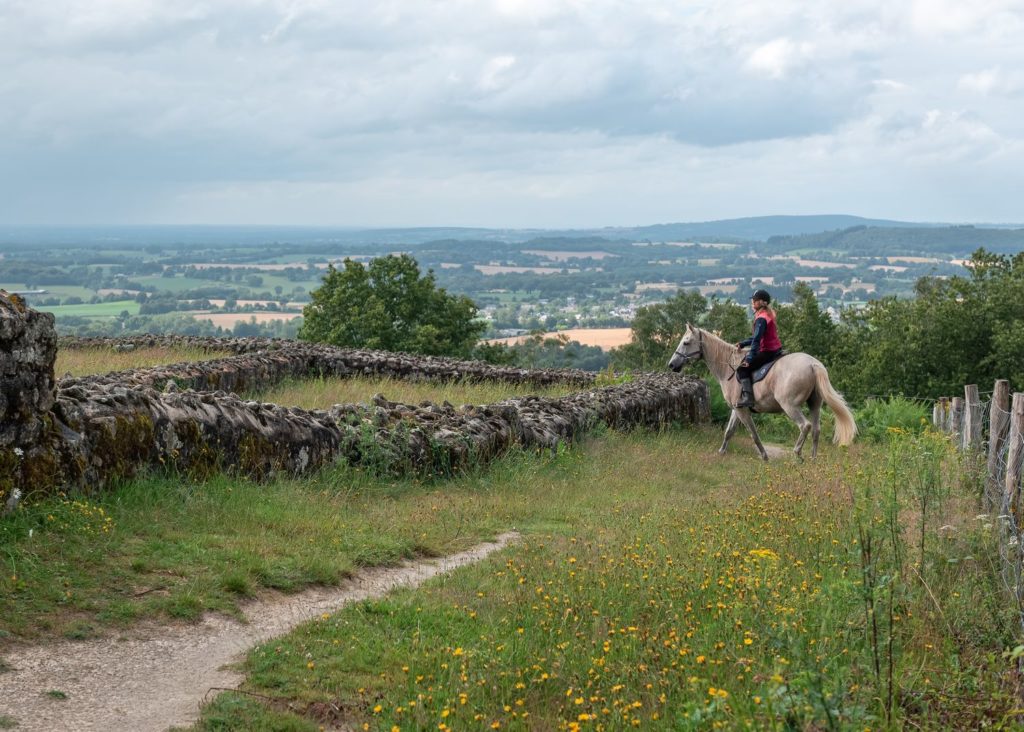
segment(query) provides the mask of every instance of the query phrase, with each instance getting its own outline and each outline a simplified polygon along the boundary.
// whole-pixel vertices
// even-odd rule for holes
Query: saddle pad
[[[756,383],[764,379],[774,364],[785,354],[781,354],[780,356],[765,364],[758,368],[752,375],[752,383]]]

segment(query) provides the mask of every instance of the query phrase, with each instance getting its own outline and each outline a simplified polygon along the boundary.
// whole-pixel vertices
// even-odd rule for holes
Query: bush
[[[900,396],[883,399],[869,399],[855,414],[861,439],[876,442],[887,441],[890,430],[899,429],[909,433],[921,433],[929,423],[927,405],[923,402]]]

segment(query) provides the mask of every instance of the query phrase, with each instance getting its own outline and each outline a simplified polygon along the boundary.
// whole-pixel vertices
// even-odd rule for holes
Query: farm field
[[[627,344],[632,340],[632,328],[575,328],[558,331],[551,331],[543,334],[543,338],[552,338],[564,336],[585,346],[596,346],[606,350]],[[531,336],[515,336],[507,338],[492,339],[488,342],[512,345],[527,341]]]
[[[287,322],[302,317],[302,312],[261,312],[213,313],[202,311],[187,312],[198,320],[210,321],[213,325],[230,329],[238,323],[247,323],[251,322],[264,323],[279,321]]]
[[[69,316],[75,316],[89,318],[113,318],[125,311],[133,315],[139,312],[140,304],[133,300],[120,300],[95,303],[85,303],[73,305],[45,306],[40,306],[36,309],[45,312],[51,312],[58,318]]]
[[[955,456],[938,437],[894,434],[891,444],[827,450],[815,463],[757,463],[747,439],[737,439],[728,455],[716,457],[717,429],[598,434],[556,454],[512,454],[489,468],[447,481],[390,479],[338,466],[302,480],[281,479],[263,485],[222,476],[201,484],[170,475],[135,480],[104,496],[36,504],[1,524],[0,545],[14,571],[0,578],[0,650],[13,651],[13,639],[112,637],[140,619],[191,621],[210,609],[230,613],[251,594],[338,582],[360,568],[452,553],[514,528],[523,538],[496,556],[411,589],[337,609],[249,652],[243,694],[223,693],[206,707],[196,729],[667,729],[847,729],[1008,727],[1014,707],[1012,665],[999,655],[1014,642],[1015,614],[999,588],[997,533],[974,517],[972,488],[959,479],[929,484],[921,475],[955,475]]]

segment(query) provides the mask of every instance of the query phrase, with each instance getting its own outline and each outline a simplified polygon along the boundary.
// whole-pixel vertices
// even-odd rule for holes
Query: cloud
[[[530,215],[580,224],[589,206],[594,216],[681,218],[690,209],[680,201],[702,201],[704,219],[724,205],[694,191],[686,172],[701,171],[701,185],[728,200],[732,215],[747,212],[742,202],[775,201],[786,189],[765,194],[762,181],[793,179],[793,207],[831,195],[829,210],[851,210],[891,199],[834,184],[861,167],[888,181],[907,180],[906,169],[936,176],[930,165],[950,165],[964,181],[984,174],[1007,188],[976,208],[1013,210],[1010,160],[1019,165],[1024,57],[1016,32],[1024,30],[1020,3],[1008,1],[889,3],[853,0],[840,6],[781,0],[769,4],[724,0],[709,6],[658,0],[637,4],[598,0],[519,0],[355,3],[350,0],[110,0],[7,1],[0,31],[0,154],[17,166],[0,170],[0,222],[51,217],[245,218],[346,223],[354,216],[415,220],[414,212],[444,224],[485,211],[506,225]],[[614,191],[622,179],[666,180],[666,191],[633,187],[646,201]]]

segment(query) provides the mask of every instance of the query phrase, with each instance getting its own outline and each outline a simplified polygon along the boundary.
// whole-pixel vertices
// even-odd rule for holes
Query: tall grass
[[[529,395],[548,397],[564,396],[580,390],[575,386],[559,385],[543,388],[506,382],[475,382],[463,379],[448,381],[409,381],[395,378],[378,376],[350,378],[318,378],[303,380],[289,380],[271,389],[253,395],[263,401],[289,406],[297,406],[309,409],[325,409],[337,404],[368,403],[375,394],[381,394],[389,400],[409,404],[417,404],[424,401],[439,403],[446,401],[454,405],[469,404],[489,404],[514,397]]]
[[[81,376],[189,361],[204,361],[233,355],[228,352],[207,350],[198,348],[181,347],[153,346],[151,347],[140,347],[130,351],[117,351],[109,347],[99,347],[64,349],[58,351],[55,366],[55,374],[59,377],[69,374],[73,376]]]

